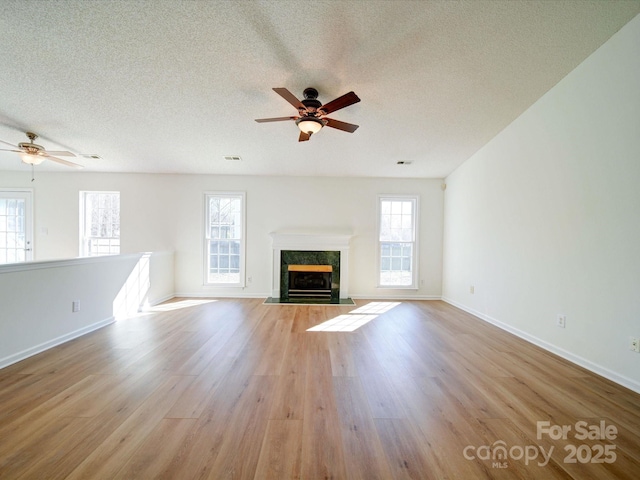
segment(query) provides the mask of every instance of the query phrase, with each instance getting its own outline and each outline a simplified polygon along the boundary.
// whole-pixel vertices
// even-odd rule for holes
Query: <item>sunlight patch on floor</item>
[[[145,312],[163,312],[176,310],[204,304],[218,301],[214,299],[186,299],[157,305],[146,309]]]
[[[324,322],[314,327],[308,329],[307,331],[334,331],[351,332],[362,326],[377,317],[377,315],[368,315],[347,314],[343,315],[340,315]]]
[[[386,312],[399,305],[402,302],[371,302],[350,312],[350,313],[355,314],[381,314]]]
[[[388,311],[402,302],[371,302],[353,310],[347,314],[337,316],[311,328],[306,331],[344,332],[352,332],[363,326],[383,313]]]

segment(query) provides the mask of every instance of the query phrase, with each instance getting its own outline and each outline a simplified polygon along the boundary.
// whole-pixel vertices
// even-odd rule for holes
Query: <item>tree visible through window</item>
[[[86,191],[80,193],[81,228],[80,251],[80,256],[92,256],[114,254],[120,254],[120,192],[94,192]]]
[[[403,288],[413,288],[417,286],[416,275],[416,227],[417,197],[379,197],[379,278],[378,283],[380,287]]]
[[[206,284],[222,284],[240,286],[244,285],[244,193],[223,193],[215,194],[206,194]]]

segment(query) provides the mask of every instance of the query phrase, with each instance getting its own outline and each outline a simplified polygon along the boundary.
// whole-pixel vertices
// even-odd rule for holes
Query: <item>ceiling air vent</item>
[[[413,162],[409,161],[403,161],[401,160],[396,162],[398,166],[399,165],[409,165]]]
[[[239,156],[224,156],[224,159],[228,161],[240,161],[241,159],[241,157]]]

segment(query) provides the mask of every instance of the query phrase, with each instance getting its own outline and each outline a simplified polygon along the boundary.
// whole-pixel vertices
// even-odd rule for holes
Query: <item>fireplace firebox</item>
[[[300,265],[290,264],[287,266],[288,272],[288,297],[302,297],[325,298],[330,299],[332,294],[332,271],[333,269],[331,265]]]

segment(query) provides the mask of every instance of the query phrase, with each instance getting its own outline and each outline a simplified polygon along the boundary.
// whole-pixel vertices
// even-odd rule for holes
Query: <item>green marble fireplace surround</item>
[[[292,302],[305,301],[304,297],[293,299],[288,297],[289,283],[288,265],[332,265],[331,290],[331,295],[330,300],[314,300],[319,302],[340,303],[340,251],[312,251],[290,250],[281,250],[280,255],[280,302]]]

